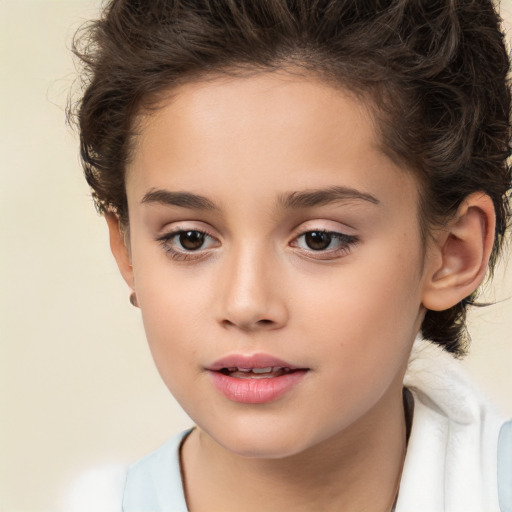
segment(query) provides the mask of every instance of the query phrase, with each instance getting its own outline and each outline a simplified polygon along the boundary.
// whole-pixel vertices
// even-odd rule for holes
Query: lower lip
[[[216,389],[229,399],[235,402],[250,404],[260,404],[273,401],[286,394],[300,382],[306,374],[307,370],[297,370],[295,371],[278,377],[262,378],[235,378],[216,371],[209,371],[211,378]]]

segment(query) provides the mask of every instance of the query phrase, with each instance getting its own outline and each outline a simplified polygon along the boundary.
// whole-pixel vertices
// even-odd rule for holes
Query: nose
[[[269,256],[268,251],[257,250],[253,247],[245,247],[233,252],[232,256],[225,260],[223,269],[220,275],[219,295],[219,320],[224,328],[237,328],[244,331],[273,330],[283,327],[288,322],[288,315],[283,284],[279,278],[280,271],[276,262]]]

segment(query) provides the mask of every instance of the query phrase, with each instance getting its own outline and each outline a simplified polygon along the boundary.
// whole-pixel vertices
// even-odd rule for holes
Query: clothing
[[[498,438],[504,422],[480,391],[473,385],[461,365],[438,346],[418,339],[414,347],[403,384],[412,392],[415,401],[413,423],[400,488],[396,512],[499,512],[498,481]],[[510,483],[501,484],[512,487],[512,474],[501,476]],[[502,455],[512,461],[512,452]]]
[[[174,437],[160,448],[129,468],[123,498],[123,512],[188,512],[184,495],[181,476],[179,458],[179,448],[182,442],[193,429],[189,429]]]
[[[415,399],[412,425],[395,512],[512,512],[512,422],[505,423],[478,389],[474,387],[460,363],[439,347],[418,338],[414,345],[404,383]],[[179,458],[179,446],[191,429],[174,437],[163,446],[128,469],[123,495],[118,491],[118,503],[123,502],[123,512],[187,512],[181,477]],[[500,437],[500,451],[498,457],[498,441]],[[501,470],[498,484],[498,465]],[[96,506],[94,510],[104,510]]]

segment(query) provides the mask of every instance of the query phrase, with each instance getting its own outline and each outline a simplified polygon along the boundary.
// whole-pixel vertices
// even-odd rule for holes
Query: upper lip
[[[228,355],[216,361],[205,369],[213,371],[219,371],[225,368],[241,368],[245,369],[262,368],[274,367],[275,368],[288,368],[294,370],[307,368],[302,368],[267,354],[254,354],[250,355],[240,354],[231,354],[233,355]]]

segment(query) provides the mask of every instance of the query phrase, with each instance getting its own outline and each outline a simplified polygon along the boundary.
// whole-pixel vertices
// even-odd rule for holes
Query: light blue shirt
[[[188,512],[184,492],[180,466],[180,458],[179,454],[181,443],[193,429],[189,429],[174,437],[160,448],[142,459],[128,469],[123,499],[123,512]],[[501,512],[512,512],[512,421],[508,421],[502,426],[499,438],[498,461],[498,484]]]
[[[499,437],[498,452],[498,481],[499,499],[501,512],[512,512],[512,420],[505,423],[501,429]]]
[[[123,512],[188,512],[185,498],[181,473],[179,452],[181,444],[192,429],[188,429],[174,437],[158,449],[134,464],[128,469],[123,499]]]

